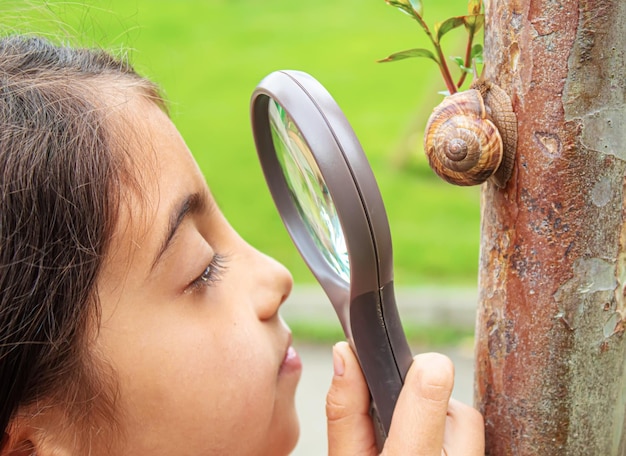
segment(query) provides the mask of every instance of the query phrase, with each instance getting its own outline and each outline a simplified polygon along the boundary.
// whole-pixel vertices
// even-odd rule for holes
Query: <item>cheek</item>
[[[206,376],[204,380],[208,379],[212,389],[215,393],[218,401],[235,410],[245,410],[249,404],[263,402],[271,403],[277,378],[277,366],[274,350],[267,336],[261,332],[243,328],[240,323],[231,323],[228,328],[218,328],[223,336],[211,337],[209,343],[213,345],[208,350],[206,346],[199,352],[199,357],[204,357],[209,365],[204,369]],[[194,382],[195,378],[189,381]]]
[[[260,444],[265,437],[271,421],[276,399],[277,365],[275,350],[271,344],[270,336],[261,324],[246,320],[244,315],[220,316],[218,312],[180,312],[144,316],[130,327],[118,327],[106,348],[119,376],[127,435],[134,437],[138,449],[159,448],[158,454],[168,454],[164,449],[169,447],[174,455],[178,444],[193,448],[199,453],[235,445]],[[246,435],[246,439],[236,439],[236,435]]]

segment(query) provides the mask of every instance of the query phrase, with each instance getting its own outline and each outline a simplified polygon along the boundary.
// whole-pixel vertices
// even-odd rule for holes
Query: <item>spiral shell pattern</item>
[[[448,96],[433,112],[427,124],[424,139],[424,146],[431,168],[443,179],[455,185],[467,186],[481,184],[496,172],[503,160],[503,145],[501,136],[493,122],[488,119],[483,98],[478,90],[471,89]]]

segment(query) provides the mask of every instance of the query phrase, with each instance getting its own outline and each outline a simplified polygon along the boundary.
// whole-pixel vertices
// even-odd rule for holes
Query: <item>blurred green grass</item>
[[[299,283],[314,281],[291,243],[273,205],[258,163],[250,129],[248,106],[251,91],[266,74],[279,69],[299,69],[314,75],[334,96],[354,128],[374,169],[386,204],[393,238],[396,284],[468,284],[476,281],[479,239],[479,189],[455,188],[437,179],[429,169],[421,148],[422,129],[430,112],[442,97],[436,93],[445,88],[433,61],[417,59],[379,65],[375,61],[397,51],[415,47],[430,47],[425,36],[414,21],[381,0],[317,0],[311,3],[281,0],[185,0],[19,1],[5,0],[0,6],[4,30],[34,31],[127,53],[138,70],[161,85],[171,103],[171,115],[199,163],[218,202],[233,226],[254,246],[285,263]],[[424,0],[425,18],[429,24],[466,12],[467,0],[436,1]],[[443,39],[447,56],[463,54],[463,31],[454,31]]]
[[[429,347],[449,347],[462,345],[473,346],[473,328],[458,326],[452,324],[442,325],[434,324],[428,325],[405,321],[402,328],[410,345],[419,346],[423,349]],[[296,340],[300,343],[325,344],[333,344],[346,338],[340,326],[322,322],[296,320],[288,323]]]

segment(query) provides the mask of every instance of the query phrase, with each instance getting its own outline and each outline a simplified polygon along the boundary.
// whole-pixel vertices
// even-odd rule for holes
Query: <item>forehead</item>
[[[112,90],[107,100],[110,111],[108,119],[113,128],[112,142],[116,153],[125,164],[126,173],[132,177],[141,194],[142,199],[149,201],[159,200],[175,192],[205,185],[204,179],[192,155],[180,134],[168,116],[154,100],[145,96],[143,91],[132,88]]]
[[[126,176],[120,180],[120,201],[116,226],[111,248],[119,254],[144,256],[155,249],[170,218],[172,207],[186,195],[194,193],[202,193],[207,189],[203,176],[180,134],[165,112],[153,101],[136,90],[116,90],[107,101],[111,113],[108,120],[112,126],[116,152],[121,156]]]

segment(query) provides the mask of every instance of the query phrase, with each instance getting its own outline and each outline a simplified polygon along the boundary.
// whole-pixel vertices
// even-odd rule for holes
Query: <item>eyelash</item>
[[[191,293],[197,292],[207,287],[213,286],[217,282],[218,282],[225,269],[225,258],[221,255],[215,254],[209,264],[201,274],[188,285],[186,292]]]

